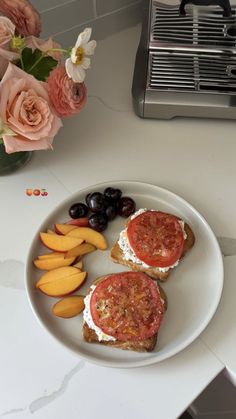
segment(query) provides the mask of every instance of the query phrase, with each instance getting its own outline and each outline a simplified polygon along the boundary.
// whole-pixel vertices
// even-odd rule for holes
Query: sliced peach
[[[46,233],[41,232],[40,234],[40,238],[43,244],[50,249],[56,251],[61,252],[65,252],[77,246],[83,242],[83,239],[76,237],[63,236],[61,235]]]
[[[66,318],[70,318],[75,316],[79,314],[83,311],[85,305],[84,304],[84,297],[80,295],[76,295],[72,296],[66,297],[56,303],[52,308],[52,310],[53,314],[59,317]]]
[[[86,277],[86,272],[80,272],[77,268],[69,267],[62,267],[60,268],[54,269],[44,274],[39,280],[36,285],[36,289],[37,288],[44,293],[49,296],[56,297],[67,295],[73,292],[81,286],[84,281]]]
[[[47,229],[47,233],[50,234],[55,234],[55,232],[50,229]]]
[[[55,258],[55,257],[57,258],[59,257],[64,258],[64,254],[62,253],[56,252],[53,252],[49,253],[41,255],[38,256],[38,259],[42,259]]]
[[[70,265],[74,262],[76,258],[74,257],[69,258],[65,259],[64,257],[56,257],[52,258],[53,257],[46,259],[37,259],[33,261],[34,265],[39,269],[44,270],[50,270],[65,266],[69,266]]]
[[[75,267],[81,270],[82,272],[83,267],[83,263],[82,259],[80,260],[72,266]]]
[[[107,249],[107,243],[105,237],[100,233],[88,227],[79,227],[75,229],[74,229],[67,234],[66,237],[69,237],[80,238],[93,245],[97,248],[103,250]]]
[[[83,227],[87,227],[89,224],[88,218],[84,217],[83,217],[76,219],[72,219],[66,222],[66,224],[78,226]]]
[[[84,243],[80,245],[79,245],[74,248],[70,249],[65,255],[65,259],[73,257],[76,257],[81,256],[88,253],[92,252],[96,250],[96,247],[93,245],[89,243]]]
[[[55,231],[60,234],[64,235],[68,233],[72,230],[76,228],[76,226],[75,225],[61,224],[55,224]]]

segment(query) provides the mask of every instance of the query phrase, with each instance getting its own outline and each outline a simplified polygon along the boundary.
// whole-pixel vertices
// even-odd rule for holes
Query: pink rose
[[[9,62],[10,61],[14,60],[19,58],[19,54],[14,52],[9,51],[11,38],[14,36],[15,30],[15,26],[7,17],[1,16],[0,17],[0,78],[2,78],[5,72]]]
[[[50,105],[47,89],[47,83],[39,81],[32,76],[10,63],[9,64],[7,70],[0,84],[0,114],[3,124],[7,125],[16,134],[15,136],[5,135],[2,136],[7,153],[26,150],[52,149],[52,142],[54,137],[62,125],[61,120],[55,114]]]
[[[47,51],[52,49],[53,48],[60,48],[62,47],[58,44],[50,37],[46,40],[41,39],[33,36],[30,36],[25,39],[26,45],[27,47],[32,49],[33,50],[38,49],[43,52],[47,52]],[[58,52],[51,52],[49,51],[48,55],[49,55],[55,59],[55,60],[59,61],[62,56],[62,53],[57,51]]]
[[[11,20],[6,17],[2,16],[0,16],[0,46],[2,47],[10,42],[11,38],[14,36],[15,32],[15,26],[11,21]]]
[[[58,116],[62,117],[72,115],[78,113],[85,105],[87,96],[86,93],[86,88],[84,83],[75,83],[70,79],[68,77],[66,71],[64,67],[56,67],[50,74],[47,80],[48,84],[48,89],[49,97],[51,101]]]
[[[40,17],[38,12],[34,8],[28,0],[0,0],[0,13],[7,17],[15,24],[17,32],[21,35],[26,36],[32,35],[39,36],[41,30]]]

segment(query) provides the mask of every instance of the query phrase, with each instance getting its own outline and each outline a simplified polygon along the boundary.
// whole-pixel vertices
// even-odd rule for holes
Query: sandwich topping
[[[83,317],[85,322],[86,322],[90,329],[94,330],[97,336],[99,341],[115,341],[116,339],[112,336],[110,336],[104,333],[101,329],[101,328],[96,325],[93,320],[90,308],[90,301],[93,293],[96,287],[97,286],[93,285],[90,288],[90,293],[85,297],[84,301],[85,307],[83,313]]]
[[[108,337],[113,337],[113,340],[124,341],[144,340],[149,338],[156,334],[159,329],[164,313],[164,306],[157,283],[141,272],[124,272],[116,274],[108,275],[93,289],[85,304],[88,308],[88,302],[90,297],[90,310],[93,323],[98,328]],[[87,323],[86,313],[84,318]]]
[[[146,268],[157,268],[160,272],[165,272],[178,265],[181,256],[183,251],[184,241],[187,237],[184,228],[184,222],[173,215],[154,210],[141,209],[132,216],[127,228],[121,231],[118,243],[123,253],[123,258]]]

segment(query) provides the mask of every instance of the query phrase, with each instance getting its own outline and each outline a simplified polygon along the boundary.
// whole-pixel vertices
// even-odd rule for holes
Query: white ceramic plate
[[[221,296],[223,284],[223,268],[222,257],[218,243],[211,229],[203,217],[188,203],[178,196],[162,188],[153,185],[137,182],[123,181],[99,184],[80,191],[61,203],[45,220],[36,233],[29,251],[26,269],[26,285],[29,301],[36,316],[45,329],[62,344],[83,358],[100,365],[114,367],[134,367],[152,364],[168,358],[181,351],[197,338],[210,321],[218,305]],[[157,209],[178,215],[189,224],[194,232],[196,239],[194,247],[172,272],[167,282],[162,285],[168,297],[168,309],[158,335],[158,340],[155,350],[150,353],[139,353],[117,349],[96,344],[89,344],[83,341],[82,334],[82,315],[69,319],[56,318],[51,312],[51,308],[57,299],[47,297],[35,288],[35,283],[43,273],[34,267],[32,261],[40,254],[47,252],[44,246],[39,241],[39,232],[52,228],[55,222],[64,223],[68,218],[68,209],[75,202],[84,201],[86,194],[93,191],[103,191],[108,186],[120,188],[123,192],[123,196],[131,196],[136,202],[137,208]],[[85,285],[77,293],[86,294],[90,284],[95,278],[105,274],[127,270],[127,268],[113,263],[109,258],[109,250],[105,251],[97,251],[84,257],[85,269],[88,273],[88,278]],[[108,241],[109,249],[117,238],[120,231],[124,227],[125,219],[118,217],[111,222],[104,233]]]

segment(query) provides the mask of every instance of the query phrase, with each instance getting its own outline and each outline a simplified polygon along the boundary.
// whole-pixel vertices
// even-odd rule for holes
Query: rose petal
[[[46,148],[51,148],[52,141],[62,124],[61,120],[55,113],[49,100],[47,83],[41,82],[10,63],[5,74],[0,84],[0,114],[4,124],[14,131],[15,136],[9,136],[3,135],[4,143],[6,146],[6,151],[9,153],[16,151],[27,150],[36,150]]]
[[[14,137],[10,136],[4,136],[3,134],[3,139],[6,152],[10,154],[15,152],[24,151],[32,151],[32,142],[29,140]],[[52,148],[53,137],[49,137],[38,141],[35,141],[33,145],[34,146],[33,150],[53,149]]]

